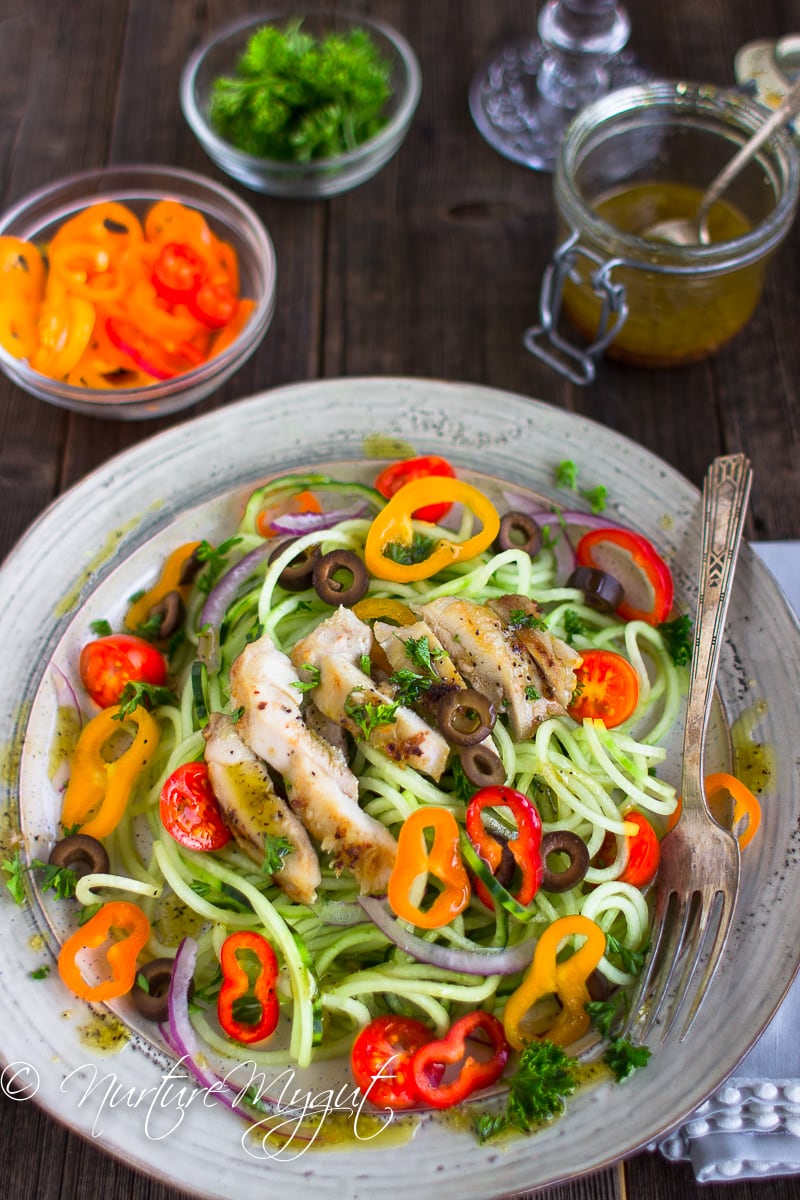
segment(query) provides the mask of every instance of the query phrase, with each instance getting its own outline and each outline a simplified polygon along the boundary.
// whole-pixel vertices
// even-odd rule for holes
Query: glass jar
[[[710,245],[677,245],[639,235],[644,228],[665,217],[692,215],[704,189],[764,120],[764,108],[739,93],[701,84],[656,82],[614,91],[581,111],[566,131],[553,180],[559,243],[541,284],[539,324],[525,333],[526,347],[579,384],[590,382],[601,353],[642,366],[673,366],[699,360],[715,352],[747,323],[758,302],[768,261],[789,230],[797,206],[800,164],[793,138],[784,130],[778,131],[740,173],[710,214]],[[563,332],[562,311],[583,340],[580,344]]]

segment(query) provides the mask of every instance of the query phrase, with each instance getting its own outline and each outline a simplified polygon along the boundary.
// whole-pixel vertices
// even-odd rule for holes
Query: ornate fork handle
[[[704,744],[722,642],[722,637],[730,595],[730,585],[743,527],[752,478],[749,460],[742,454],[717,457],[712,463],[704,481],[703,498],[705,520],[701,559],[701,571],[683,748],[683,802],[687,810],[706,803],[702,786]]]

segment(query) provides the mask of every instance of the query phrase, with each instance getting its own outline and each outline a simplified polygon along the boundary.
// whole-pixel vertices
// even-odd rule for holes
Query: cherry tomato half
[[[568,708],[569,714],[577,721],[581,722],[586,718],[603,720],[607,728],[616,727],[629,718],[635,710],[639,700],[639,681],[636,671],[629,662],[620,655],[607,650],[588,650],[583,653],[583,661],[575,670],[577,684],[575,698]]]
[[[82,649],[79,661],[79,673],[84,686],[91,699],[103,709],[117,704],[125,687],[131,682],[142,682],[157,686],[166,685],[167,673],[164,658],[152,644],[138,636],[127,634],[112,634],[88,643]]]
[[[391,1014],[374,1018],[356,1037],[351,1052],[351,1068],[354,1079],[371,1104],[379,1108],[404,1109],[412,1107],[420,1102],[420,1095],[415,1083],[411,1064],[416,1051],[431,1041],[434,1035],[422,1022],[403,1016]]]
[[[661,853],[659,840],[651,824],[643,814],[637,811],[632,811],[625,814],[625,821],[637,825],[637,834],[626,836],[627,846],[627,863],[618,880],[639,888],[644,888],[652,882],[659,868]],[[604,867],[609,866],[613,861],[616,854],[616,840],[613,835],[607,835],[597,855],[598,866]]]
[[[376,478],[374,487],[389,500],[404,485],[415,480],[435,476],[455,477],[455,471],[447,459],[434,455],[427,455],[396,462],[383,469]],[[442,520],[452,508],[452,503],[446,502],[422,507],[412,514],[415,519],[435,524]]]
[[[173,839],[185,848],[195,851],[212,851],[220,848],[230,840],[231,834],[224,822],[208,776],[208,770],[204,761],[186,763],[177,768],[164,783],[160,797],[160,815],[163,826]]]

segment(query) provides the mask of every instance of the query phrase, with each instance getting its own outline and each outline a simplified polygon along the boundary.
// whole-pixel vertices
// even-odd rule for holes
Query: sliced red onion
[[[364,502],[325,512],[284,513],[269,520],[270,529],[277,533],[295,536],[325,530],[342,521],[356,518],[364,515],[367,511],[367,506]]]
[[[512,947],[466,950],[454,947],[433,944],[408,932],[386,909],[381,901],[374,897],[359,897],[359,903],[373,922],[395,945],[421,962],[458,973],[473,975],[512,975],[530,966],[537,937],[528,938]]]
[[[239,588],[272,553],[275,547],[274,540],[268,540],[249,552],[223,575],[209,593],[201,611],[199,619],[199,628],[203,631],[200,636],[198,648],[198,656],[211,671],[218,667],[218,633],[228,607],[234,599]]]
[[[66,708],[75,710],[78,720],[78,729],[83,727],[83,716],[77,695],[68,677],[55,663],[51,661],[50,668],[55,692],[57,708]]]

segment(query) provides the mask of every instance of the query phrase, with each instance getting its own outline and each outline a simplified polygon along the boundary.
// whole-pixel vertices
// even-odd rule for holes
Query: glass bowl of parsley
[[[406,40],[387,24],[366,16],[304,9],[255,14],[228,26],[200,45],[187,62],[181,81],[181,103],[185,118],[208,155],[223,171],[255,191],[283,197],[314,198],[331,196],[351,189],[376,174],[396,152],[406,136],[421,94],[421,72],[414,52]]]

